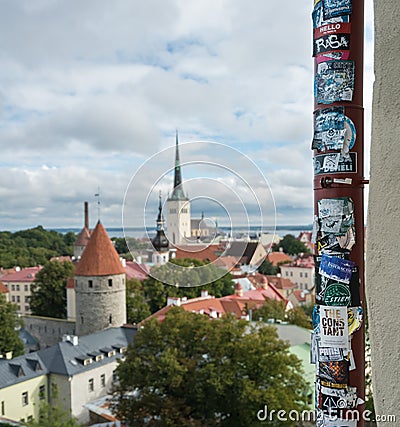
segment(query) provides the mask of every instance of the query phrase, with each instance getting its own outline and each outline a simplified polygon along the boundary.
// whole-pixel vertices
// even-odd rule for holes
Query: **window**
[[[26,283],[24,286],[24,291],[27,292],[28,292],[28,286]]]
[[[14,291],[15,291],[15,286],[13,283],[11,286],[11,290]]]
[[[46,396],[46,392],[45,385],[41,385],[39,388],[39,398],[40,400],[44,400]]]
[[[308,278],[308,274],[306,271],[304,274],[305,279],[306,278]]]
[[[115,370],[113,370],[112,377],[113,382],[116,382],[118,379],[117,371]]]
[[[301,271],[300,273],[300,278],[302,278],[303,277],[303,273]]]
[[[106,374],[102,374],[100,378],[100,384],[102,388],[104,388],[106,384],[105,375]]]
[[[109,318],[109,324],[112,324],[112,316],[110,313]]]
[[[94,379],[92,378],[88,380],[88,388],[89,392],[93,392],[94,390]]]
[[[84,318],[85,317],[81,316],[81,324],[84,324]]]
[[[1,416],[5,416],[5,403],[3,400],[1,403]]]
[[[111,287],[113,286],[113,280],[112,279],[108,279],[108,286]]]
[[[21,302],[20,301],[20,297],[21,296],[17,295],[17,303]]]
[[[88,280],[88,286],[89,288],[93,288],[93,280]]]
[[[30,297],[29,296],[25,296],[24,301],[25,303],[29,303]]]
[[[28,392],[23,392],[22,395],[22,406],[27,406],[29,403]]]
[[[12,295],[12,302],[15,302],[15,297],[16,296]]]
[[[30,309],[29,305],[25,305],[25,310],[26,312],[30,310]]]
[[[16,286],[16,291],[20,291],[20,286],[18,283]]]
[[[292,278],[293,276],[293,272],[291,270],[290,275]]]

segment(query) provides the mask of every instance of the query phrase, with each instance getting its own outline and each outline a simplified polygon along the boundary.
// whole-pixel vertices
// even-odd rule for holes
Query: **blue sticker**
[[[349,260],[347,260],[337,257],[328,255],[323,253],[319,269],[319,273],[325,277],[345,283],[349,285],[351,278],[352,274],[355,263]]]

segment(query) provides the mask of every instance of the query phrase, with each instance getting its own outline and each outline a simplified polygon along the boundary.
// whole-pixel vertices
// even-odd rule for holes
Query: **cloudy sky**
[[[106,227],[121,227],[125,195],[137,195],[137,210],[129,212],[129,225],[142,225],[144,202],[148,199],[148,214],[152,217],[156,209],[158,189],[168,192],[171,181],[169,170],[173,164],[173,146],[177,128],[182,146],[182,163],[197,160],[221,165],[221,175],[214,170],[210,175],[221,184],[213,186],[206,171],[188,165],[183,167],[184,178],[194,180],[190,195],[218,198],[225,184],[240,199],[246,199],[246,191],[236,180],[243,178],[251,188],[262,185],[265,179],[272,193],[261,204],[276,204],[277,224],[310,224],[312,220],[312,150],[313,72],[311,18],[313,0],[201,0],[36,0],[26,1],[0,0],[0,230],[13,230],[41,225],[45,227],[81,227],[84,201],[89,200],[92,226],[98,218],[95,192],[101,195],[101,219]],[[372,0],[366,0],[365,92],[366,142],[366,176],[370,172],[368,160],[373,72]],[[215,150],[211,144],[184,144],[198,141],[209,141],[227,146],[225,150]],[[241,219],[241,215],[232,203],[230,216]],[[156,174],[137,174],[144,166]],[[251,221],[257,221],[257,213],[250,212]],[[225,172],[230,167],[235,168],[236,174]],[[195,214],[202,210],[199,202],[195,208]]]

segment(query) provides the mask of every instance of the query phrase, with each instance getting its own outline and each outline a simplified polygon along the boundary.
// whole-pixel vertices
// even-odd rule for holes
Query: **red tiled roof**
[[[3,282],[0,282],[0,293],[1,293],[5,294],[9,292],[8,288],[7,288]]]
[[[104,276],[109,275],[124,274],[125,270],[120,260],[119,256],[112,243],[105,229],[102,224],[98,222],[86,247],[82,255],[80,260],[75,269],[75,275],[80,276]]]
[[[208,260],[211,262],[215,261],[219,256],[215,253],[221,250],[220,245],[204,245],[198,244],[200,245],[181,245],[176,248],[176,259],[180,259],[189,258],[196,259],[204,261]]]
[[[87,246],[91,236],[91,233],[89,229],[85,226],[78,235],[76,241],[74,242],[74,246]]]
[[[223,300],[237,300],[247,302],[245,301],[265,302],[266,299],[273,299],[279,301],[285,301],[285,299],[274,286],[269,284],[268,289],[259,289],[251,290],[244,292],[242,296],[236,295],[231,295],[220,298]]]
[[[290,281],[290,279],[284,278],[283,277],[275,276],[267,275],[268,283],[273,285],[278,289],[292,289],[297,288],[297,285]]]
[[[236,265],[238,263],[238,259],[236,257],[232,256],[221,256],[213,263],[218,267],[227,269],[229,271],[233,269]]]
[[[291,262],[293,261],[291,257],[285,253],[281,252],[270,252],[267,257],[267,258],[274,266],[278,266],[278,264],[282,263]]]
[[[23,282],[30,283],[34,281],[35,279],[36,274],[42,269],[42,265],[37,267],[31,267],[20,269],[19,271],[15,271],[11,273],[7,274],[2,277],[2,281],[5,282],[16,282],[20,283]]]
[[[306,300],[306,295],[304,291],[296,289],[297,290],[293,290],[292,294],[297,300],[297,301],[301,302],[305,302]]]

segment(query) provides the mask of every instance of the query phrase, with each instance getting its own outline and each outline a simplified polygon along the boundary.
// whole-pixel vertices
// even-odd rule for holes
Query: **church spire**
[[[174,179],[174,185],[171,197],[171,199],[180,200],[187,200],[187,198],[184,193],[183,189],[182,180],[179,151],[178,130],[176,130],[176,143],[175,156]]]
[[[163,252],[168,251],[169,245],[169,243],[164,231],[164,219],[162,213],[162,201],[161,192],[160,190],[159,197],[159,207],[158,209],[159,211],[156,223],[157,225],[157,232],[156,236],[152,239],[152,244],[154,248],[157,252]]]

